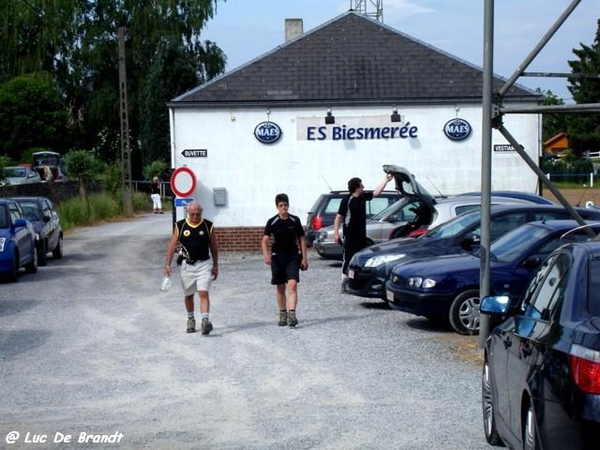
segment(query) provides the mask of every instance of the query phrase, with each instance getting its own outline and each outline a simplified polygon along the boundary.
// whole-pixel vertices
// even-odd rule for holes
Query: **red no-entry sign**
[[[187,197],[193,193],[195,189],[196,185],[196,178],[192,170],[185,166],[175,169],[171,177],[171,188],[174,193],[179,197]]]

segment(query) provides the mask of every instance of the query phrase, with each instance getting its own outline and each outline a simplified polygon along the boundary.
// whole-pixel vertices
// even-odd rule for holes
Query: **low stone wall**
[[[47,182],[18,185],[9,185],[0,187],[0,197],[35,196],[41,196],[49,198],[57,205],[62,201],[79,196],[79,186],[77,181],[62,181],[60,182]],[[93,193],[101,193],[103,189],[100,183],[87,185],[87,190],[88,194]]]

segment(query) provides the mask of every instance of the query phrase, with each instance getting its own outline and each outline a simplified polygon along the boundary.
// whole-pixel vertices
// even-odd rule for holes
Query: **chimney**
[[[303,33],[303,19],[285,19],[285,42],[290,41],[302,35]]]

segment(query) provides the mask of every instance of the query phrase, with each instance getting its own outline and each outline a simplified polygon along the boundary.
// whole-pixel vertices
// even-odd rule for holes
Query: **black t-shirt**
[[[351,194],[350,194],[341,201],[340,206],[337,213],[344,217],[343,226],[343,231],[345,238],[358,236],[360,237],[366,235],[366,202],[373,199],[373,191],[368,191],[357,197]]]
[[[213,224],[211,221],[204,219],[197,225],[190,224],[186,218],[176,223],[179,240],[186,253],[185,254],[186,258],[192,260],[205,260],[209,259],[210,253],[210,237],[213,231]]]
[[[267,222],[264,231],[264,235],[273,236],[272,254],[281,254],[292,255],[300,253],[300,250],[298,241],[300,237],[305,235],[304,229],[300,220],[297,216],[289,214],[287,219],[281,219],[278,214],[270,218]]]

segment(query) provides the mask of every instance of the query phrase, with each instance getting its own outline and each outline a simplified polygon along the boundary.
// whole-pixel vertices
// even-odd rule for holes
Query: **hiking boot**
[[[281,326],[286,326],[288,323],[288,315],[287,311],[280,311],[279,314],[279,320],[278,325]]]
[[[207,319],[202,319],[201,326],[202,335],[207,335],[212,331],[213,327],[212,323]]]
[[[298,322],[295,311],[290,311],[288,314],[288,323],[289,327],[295,327],[298,323]]]
[[[196,331],[195,326],[196,326],[195,319],[193,318],[189,318],[187,322],[187,333],[193,333]]]

